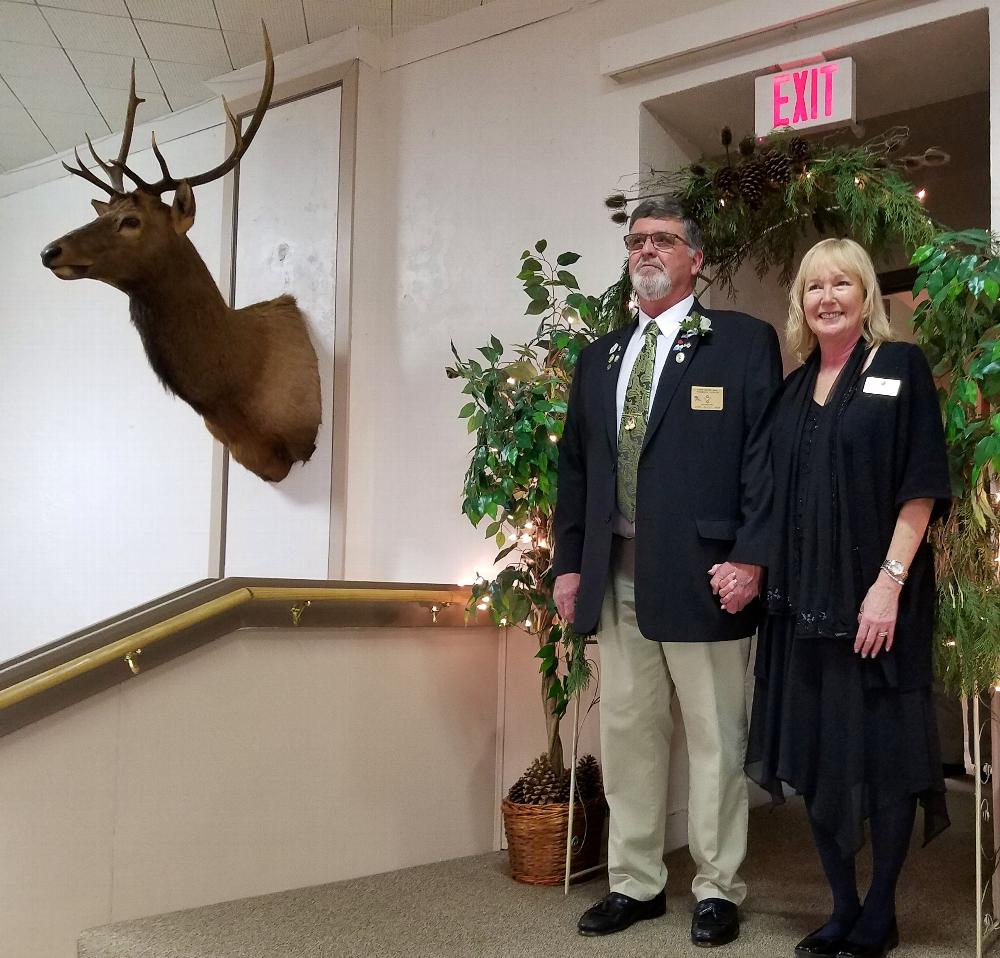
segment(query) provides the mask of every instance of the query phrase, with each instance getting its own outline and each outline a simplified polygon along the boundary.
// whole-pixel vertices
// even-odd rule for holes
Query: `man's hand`
[[[580,579],[580,573],[565,573],[556,577],[553,589],[553,596],[560,618],[571,625],[575,617],[575,605]]]
[[[722,609],[732,614],[739,612],[749,604],[759,593],[763,567],[756,565],[730,562],[713,565],[707,572],[712,577],[710,583],[714,594],[719,596]]]

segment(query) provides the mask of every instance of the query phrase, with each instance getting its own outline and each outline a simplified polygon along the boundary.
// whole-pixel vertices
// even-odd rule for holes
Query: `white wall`
[[[435,628],[240,631],[0,739],[0,850],[0,923],[4,958],[73,958],[81,930],[115,921],[486,852],[493,848],[496,735],[497,629]]]
[[[213,440],[188,405],[166,393],[148,366],[138,336],[129,321],[127,297],[107,285],[87,280],[62,282],[42,267],[38,254],[44,245],[95,217],[89,201],[100,192],[79,178],[68,176],[0,199],[0,260],[5,294],[0,301],[0,431],[3,466],[0,473],[0,601],[5,611],[0,637],[0,661],[209,575],[209,535]],[[177,172],[209,168],[222,158],[223,130],[216,126],[163,145],[163,151]],[[214,275],[219,270],[222,186],[218,183],[198,189],[198,217],[191,235]],[[139,175],[152,176],[156,166],[148,150],[134,156]]]

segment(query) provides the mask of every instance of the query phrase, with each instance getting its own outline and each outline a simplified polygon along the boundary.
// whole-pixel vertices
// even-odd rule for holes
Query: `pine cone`
[[[619,225],[628,224],[629,216],[625,211],[617,211],[610,216],[611,221]]]
[[[722,146],[728,150],[729,146],[732,144],[733,136],[731,128],[728,126],[724,126],[721,131],[720,138]]]
[[[791,166],[787,157],[778,150],[770,149],[764,158],[764,166],[766,179],[771,187],[778,188],[785,186],[791,178]]]
[[[587,801],[599,797],[603,794],[603,788],[601,771],[596,759],[593,755],[586,755],[578,761],[576,778],[577,792],[582,801]]]
[[[718,198],[727,200],[735,198],[739,189],[739,175],[736,169],[726,166],[717,170],[713,178],[713,188]]]
[[[747,158],[752,156],[756,149],[756,142],[753,136],[747,135],[739,142],[739,151],[742,156]]]
[[[788,155],[791,160],[798,163],[804,163],[809,159],[810,153],[810,146],[807,140],[797,135],[790,140],[788,150]]]
[[[707,170],[701,163],[692,163],[689,168],[691,175],[696,178],[703,178],[707,176]]]
[[[747,205],[754,209],[759,208],[763,201],[767,180],[764,164],[757,159],[743,164],[739,171],[739,191],[742,198]]]
[[[605,206],[610,209],[617,210],[626,208],[627,200],[623,193],[616,193],[608,196],[605,200]]]

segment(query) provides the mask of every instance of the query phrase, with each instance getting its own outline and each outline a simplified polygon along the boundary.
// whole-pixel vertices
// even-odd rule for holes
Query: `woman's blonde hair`
[[[874,266],[870,257],[864,248],[851,239],[829,238],[819,242],[809,249],[803,257],[789,293],[789,312],[786,327],[786,341],[800,361],[805,361],[816,345],[817,338],[806,322],[802,305],[806,282],[819,266],[832,266],[857,279],[863,288],[865,295],[862,307],[862,335],[870,345],[876,345],[892,339],[892,332],[884,306]]]

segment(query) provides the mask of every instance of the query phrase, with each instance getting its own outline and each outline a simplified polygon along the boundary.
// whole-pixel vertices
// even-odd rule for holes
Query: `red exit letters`
[[[834,109],[834,76],[840,67],[837,63],[826,63],[793,71],[772,75],[773,128],[777,128],[832,117]]]

